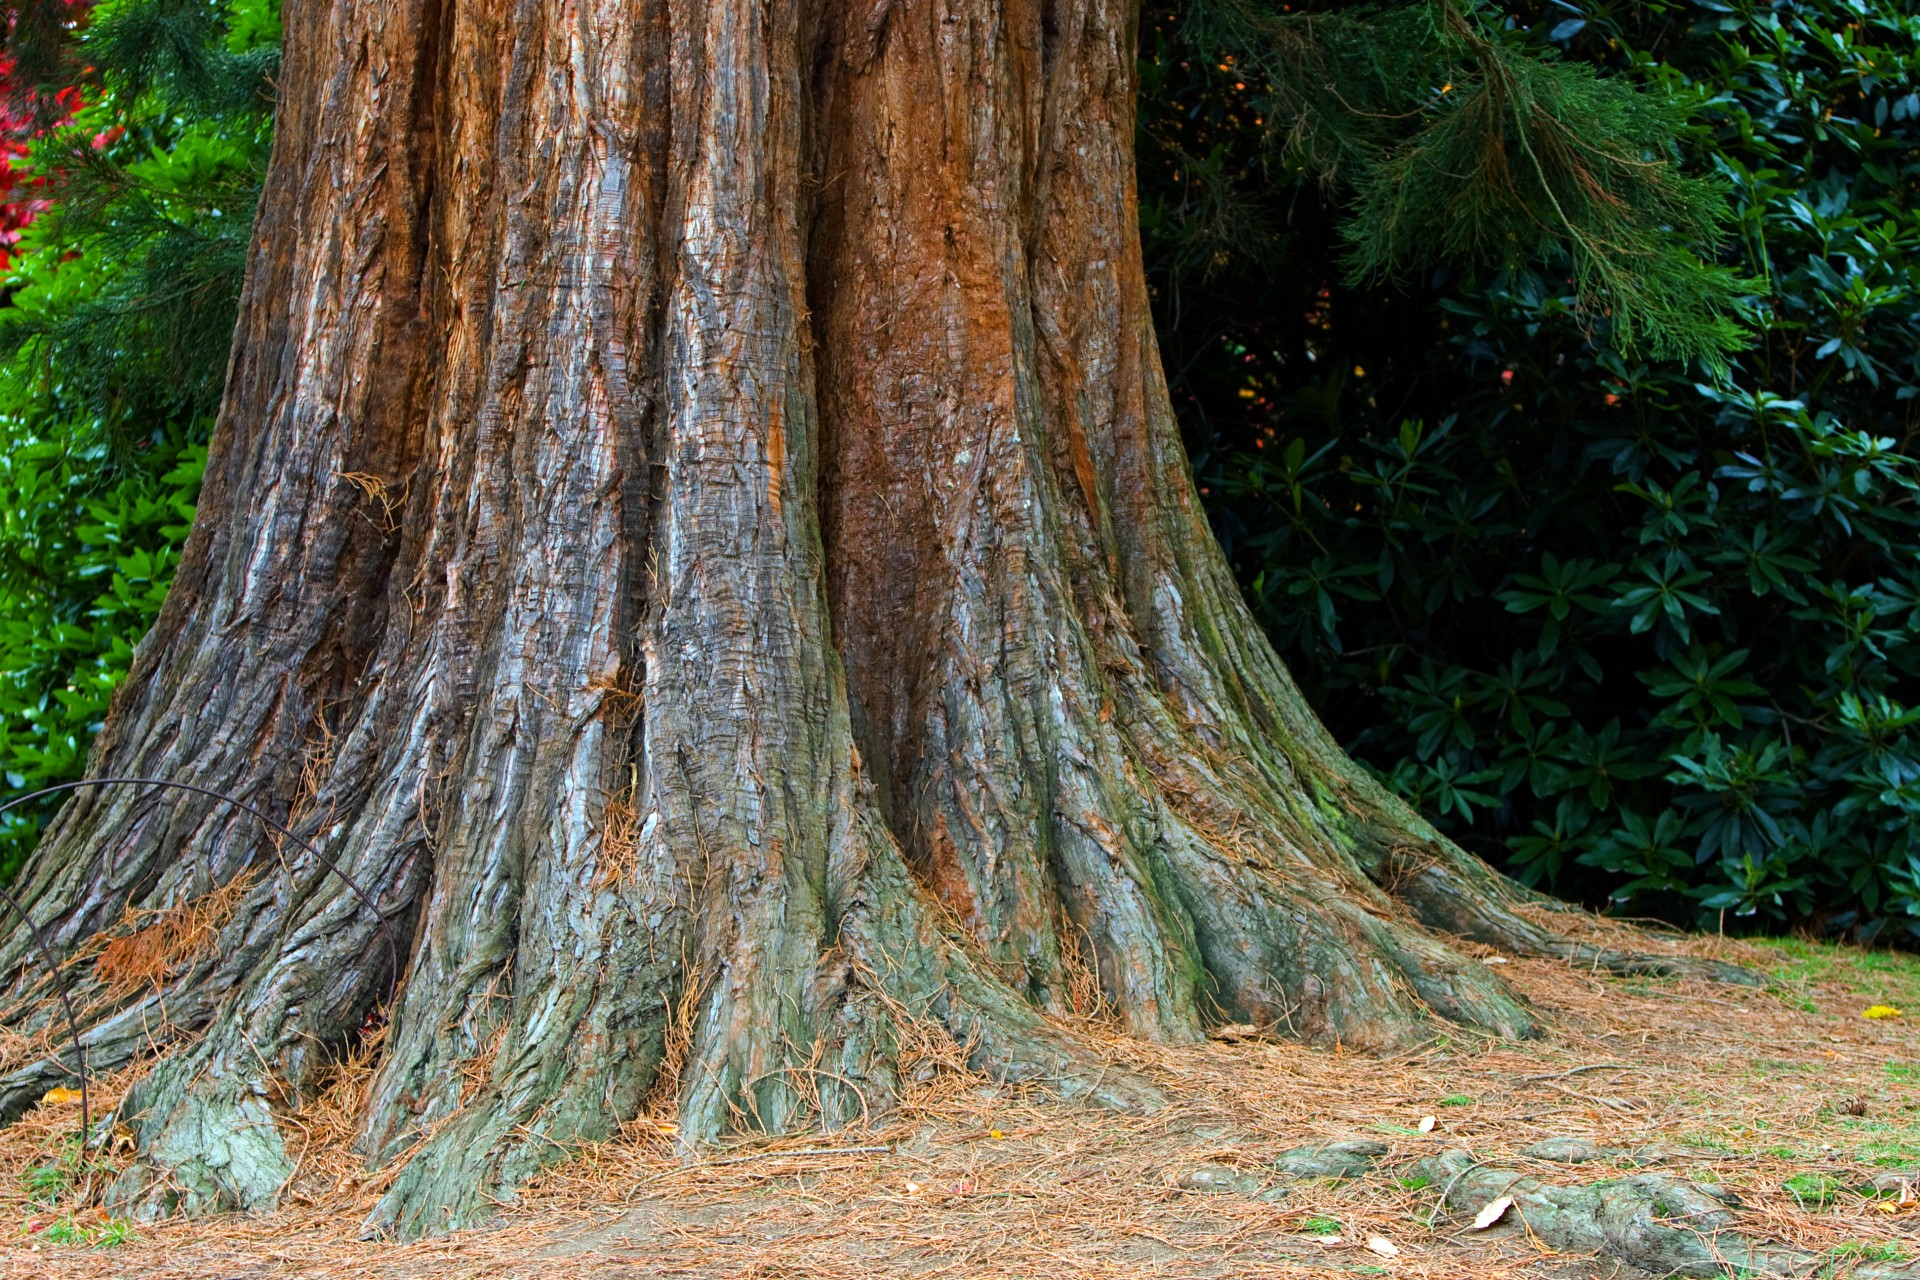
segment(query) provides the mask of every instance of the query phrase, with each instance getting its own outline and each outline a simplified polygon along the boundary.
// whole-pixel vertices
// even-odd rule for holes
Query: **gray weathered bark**
[[[402,1165],[374,1221],[411,1232],[467,1223],[574,1139],[607,1135],[655,1090],[674,1090],[687,1141],[849,1119],[887,1105],[902,1045],[937,1024],[990,1069],[1137,1107],[1155,1098],[1042,1014],[1066,1011],[1082,960],[1133,1034],[1178,1042],[1225,1018],[1367,1048],[1418,1040],[1439,1017],[1518,1036],[1535,1025],[1524,1002],[1430,927],[1529,952],[1637,964],[1566,945],[1519,913],[1522,893],[1447,843],[1346,759],[1311,714],[1244,607],[1198,507],[1156,361],[1135,227],[1132,157],[1135,14],[1128,0],[514,0],[315,0],[287,6],[285,98],[200,519],[172,595],[97,746],[97,769],[192,780],[285,815],[381,905],[374,914],[325,866],[277,850],[214,801],[117,793],[76,799],[50,831],[21,884],[82,987],[95,1066],[161,1055],[131,1100],[142,1156],[117,1193],[148,1211],[270,1205],[291,1171],[288,1122],[333,1052],[388,1018],[362,1139],[371,1162]],[[131,985],[90,964],[128,911],[180,912],[225,885],[217,945],[163,958],[159,977]],[[19,933],[0,948],[9,1026],[44,1028],[47,990]],[[44,1058],[3,1064],[0,1105],[16,1111],[62,1073]]]

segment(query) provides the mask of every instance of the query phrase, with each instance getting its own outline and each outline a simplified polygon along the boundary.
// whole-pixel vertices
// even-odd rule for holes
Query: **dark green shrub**
[[[1144,125],[1143,202],[1169,371],[1216,524],[1259,612],[1334,732],[1461,840],[1529,880],[1638,913],[1711,924],[1724,918],[1920,933],[1920,643],[1919,470],[1912,461],[1920,387],[1920,211],[1920,19],[1889,1],[1607,3],[1535,8],[1512,34],[1696,102],[1685,150],[1731,185],[1738,222],[1729,261],[1755,279],[1758,340],[1721,382],[1699,365],[1625,357],[1610,343],[1605,315],[1579,311],[1564,271],[1519,269],[1469,278],[1436,270],[1398,291],[1354,284],[1300,246],[1326,238],[1337,196],[1295,186],[1290,194],[1245,136],[1246,113],[1216,69],[1162,60],[1147,80],[1161,98]],[[1180,168],[1195,133],[1210,143],[1211,173]]]

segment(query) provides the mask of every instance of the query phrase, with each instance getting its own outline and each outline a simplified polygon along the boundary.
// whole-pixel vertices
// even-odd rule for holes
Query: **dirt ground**
[[[1550,1032],[1537,1042],[1500,1042],[1437,1027],[1430,1046],[1388,1059],[1290,1044],[1243,1028],[1205,1046],[1170,1049],[1104,1036],[1114,1062],[1154,1078],[1173,1101],[1152,1116],[1117,1115],[1002,1086],[931,1058],[906,1106],[860,1130],[744,1144],[687,1164],[675,1158],[669,1126],[640,1120],[617,1140],[577,1150],[484,1229],[407,1245],[358,1240],[359,1222],[381,1187],[346,1150],[351,1105],[365,1070],[344,1067],[334,1088],[300,1117],[312,1140],[283,1209],[272,1215],[126,1225],[91,1205],[111,1168],[74,1171],[58,1155],[79,1121],[76,1103],[51,1100],[0,1137],[0,1275],[58,1278],[421,1277],[960,1277],[1592,1277],[1637,1275],[1615,1260],[1558,1253],[1514,1211],[1486,1231],[1438,1205],[1444,1190],[1405,1173],[1415,1159],[1451,1147],[1558,1184],[1594,1183],[1632,1171],[1622,1156],[1574,1165],[1520,1154],[1545,1138],[1584,1138],[1681,1177],[1723,1187],[1740,1234],[1800,1249],[1804,1262],[1781,1275],[1920,1275],[1920,1207],[1898,1191],[1903,1171],[1920,1181],[1920,957],[1801,943],[1663,939],[1658,946],[1745,963],[1770,978],[1765,990],[1596,975],[1549,962],[1510,960],[1503,971],[1540,1007]],[[1284,1153],[1344,1139],[1383,1143],[1381,1159],[1347,1178],[1283,1174]],[[1906,1016],[1865,1017],[1872,1006],[1902,1008]]]

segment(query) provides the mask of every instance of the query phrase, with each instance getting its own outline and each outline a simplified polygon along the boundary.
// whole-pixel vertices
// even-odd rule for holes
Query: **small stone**
[[[1298,1177],[1320,1177],[1357,1178],[1367,1173],[1378,1158],[1387,1154],[1390,1148],[1386,1143],[1369,1139],[1342,1140],[1321,1146],[1293,1148],[1280,1154],[1274,1161],[1274,1167],[1281,1172]]]
[[[1633,1148],[1627,1155],[1627,1160],[1640,1167],[1712,1158],[1718,1153],[1671,1143],[1656,1142]]]
[[[1871,1179],[1864,1190],[1875,1195],[1920,1195],[1920,1168],[1882,1172]]]
[[[1589,1140],[1572,1137],[1556,1137],[1537,1142],[1520,1152],[1525,1157],[1561,1163],[1583,1163],[1616,1158],[1622,1154],[1619,1150],[1603,1147]]]
[[[1173,1185],[1182,1190],[1199,1192],[1252,1194],[1260,1190],[1264,1180],[1253,1173],[1225,1166],[1204,1165],[1184,1170],[1174,1178]]]

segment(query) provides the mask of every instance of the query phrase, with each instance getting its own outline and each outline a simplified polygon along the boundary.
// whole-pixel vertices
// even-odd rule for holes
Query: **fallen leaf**
[[[1316,1242],[1328,1244],[1338,1244],[1342,1242],[1342,1237],[1337,1234],[1326,1234],[1317,1236],[1309,1237]]]
[[[1385,1257],[1399,1256],[1401,1249],[1383,1236],[1374,1235],[1368,1237],[1366,1241],[1366,1248],[1378,1255]]]
[[[1472,1230],[1484,1230],[1500,1220],[1513,1203],[1513,1198],[1509,1195],[1502,1195],[1484,1206],[1477,1214],[1474,1220]]]
[[[910,1196],[917,1195],[920,1190],[920,1185],[908,1179],[905,1183],[906,1192]]]
[[[1001,1140],[1005,1138],[1005,1133],[997,1128],[990,1131],[990,1137],[995,1140]]]
[[[1505,964],[1510,962],[1507,957],[1499,956],[1491,956],[1485,958],[1483,963],[1490,964]]]
[[[1903,1016],[1902,1010],[1893,1006],[1882,1004],[1875,1004],[1864,1010],[1862,1016],[1871,1020],[1882,1020],[1899,1018]]]
[[[1437,1121],[1435,1115],[1426,1115],[1419,1120],[1417,1127],[1421,1133],[1431,1133],[1436,1125]]]
[[[79,1091],[62,1087],[57,1087],[44,1093],[40,1102],[47,1105],[66,1105],[76,1103],[82,1100],[82,1095]]]

